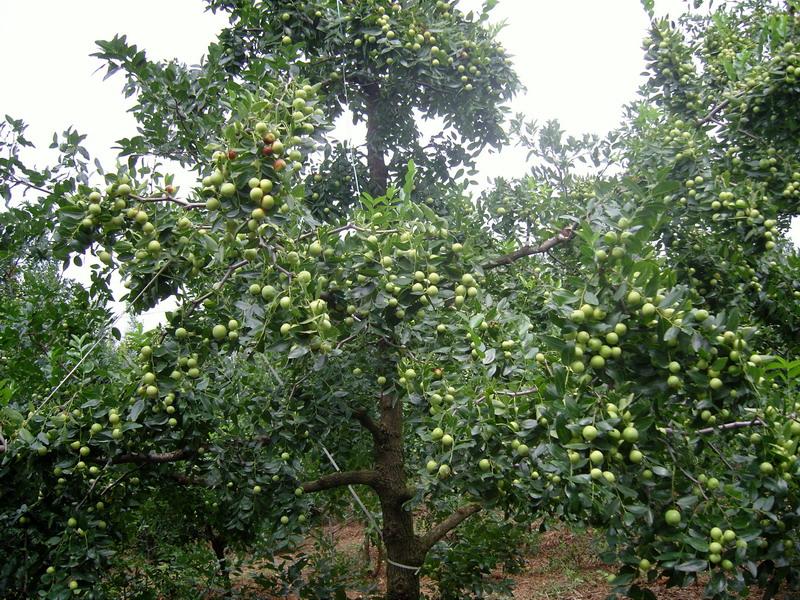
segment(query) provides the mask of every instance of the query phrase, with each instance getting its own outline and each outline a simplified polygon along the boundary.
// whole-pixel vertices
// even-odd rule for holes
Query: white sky
[[[191,64],[197,62],[226,21],[222,16],[204,12],[201,0],[78,0],[6,0],[0,2],[0,107],[0,118],[4,113],[29,122],[28,138],[45,150],[54,133],[71,125],[88,136],[85,146],[107,167],[114,165],[115,153],[110,150],[117,139],[136,135],[135,120],[126,111],[133,102],[121,97],[121,75],[102,82],[101,62],[88,56],[97,50],[93,41],[124,33],[153,59],[177,58]],[[512,112],[524,112],[531,121],[558,118],[569,133],[604,133],[619,124],[622,105],[632,100],[642,80],[644,65],[641,43],[649,22],[638,0],[501,0],[493,15],[493,21],[507,20],[499,40],[515,58],[515,66],[528,92],[515,100]],[[480,160],[481,179],[500,175],[515,176],[525,173],[524,153],[510,151]],[[656,0],[656,13],[678,15],[685,4],[679,0]],[[479,8],[483,0],[461,0],[461,9]],[[33,159],[44,165],[49,157],[44,150]],[[794,240],[800,239],[800,229],[795,222]],[[158,313],[144,320],[151,327]]]

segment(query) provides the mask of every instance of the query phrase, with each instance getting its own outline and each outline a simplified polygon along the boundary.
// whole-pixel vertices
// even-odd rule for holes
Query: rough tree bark
[[[424,560],[425,553],[414,530],[413,514],[404,508],[404,504],[413,497],[413,493],[407,488],[404,456],[403,411],[402,402],[390,396],[383,395],[380,399],[380,426],[382,435],[375,436],[374,457],[377,476],[376,487],[382,509],[383,521],[382,535],[386,550],[387,566],[387,600],[416,600],[420,593],[419,575],[415,570],[398,566],[419,567]]]
[[[366,133],[367,161],[370,178],[367,188],[370,193],[377,196],[385,194],[388,186],[388,168],[385,161],[386,150],[384,141],[380,133],[380,88],[376,82],[370,81],[362,86],[364,95],[367,131]]]

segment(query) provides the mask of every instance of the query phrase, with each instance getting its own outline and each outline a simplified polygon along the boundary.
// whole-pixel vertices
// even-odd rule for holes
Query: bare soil
[[[604,600],[612,590],[605,580],[612,568],[596,559],[597,548],[591,534],[575,534],[564,527],[542,533],[537,537],[534,551],[525,558],[525,565],[520,573],[513,575],[498,572],[494,575],[499,579],[509,577],[515,581],[513,600]],[[379,594],[385,587],[385,565],[381,564],[380,569],[376,572],[377,548],[370,547],[370,559],[367,565],[364,547],[364,529],[360,523],[341,523],[330,527],[327,532],[333,535],[336,542],[336,549],[355,564],[367,567],[373,574],[368,579],[377,586]],[[649,587],[659,600],[700,600],[704,598],[702,582],[686,588],[667,588],[663,581]],[[422,578],[422,592],[429,598],[436,598],[436,588],[432,581]],[[238,590],[253,589],[252,581],[248,582],[247,570],[236,583]],[[365,597],[356,591],[348,594],[350,600],[360,600]],[[758,590],[753,590],[747,600],[755,600],[762,597]],[[261,591],[255,598],[267,599]],[[296,596],[288,596],[285,600],[297,600]]]

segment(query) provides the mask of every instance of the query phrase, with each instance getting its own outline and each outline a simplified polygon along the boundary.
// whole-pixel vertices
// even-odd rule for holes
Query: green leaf
[[[683,572],[697,572],[705,570],[708,568],[708,561],[700,559],[695,559],[676,565],[674,568],[675,570]]]

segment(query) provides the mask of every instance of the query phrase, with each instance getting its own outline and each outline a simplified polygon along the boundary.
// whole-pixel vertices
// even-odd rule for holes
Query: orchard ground
[[[604,600],[612,590],[605,580],[614,569],[597,558],[603,546],[602,537],[589,530],[572,530],[566,524],[539,533],[537,523],[533,523],[521,551],[524,555],[524,563],[519,573],[510,573],[498,570],[491,575],[496,580],[509,579],[513,581],[513,596],[491,595],[491,599],[507,598],[517,600]],[[365,555],[365,530],[363,523],[351,518],[325,526],[320,534],[333,543],[336,560],[349,566],[359,589],[375,587],[372,595],[356,590],[348,592],[347,599],[358,600],[379,596],[385,588],[385,571],[382,556],[379,560],[374,545],[369,544],[369,563]],[[299,596],[272,595],[255,581],[263,572],[258,564],[244,565],[240,573],[233,577],[234,587],[239,597],[266,600],[299,600]],[[650,588],[659,600],[702,600],[705,581],[701,578],[695,585],[685,588],[667,587],[665,579],[651,584]],[[436,598],[436,587],[429,578],[422,578],[422,589],[427,598]],[[745,598],[755,600],[762,597],[762,591],[754,587]],[[209,593],[207,600],[214,600],[225,597],[222,591]],[[306,544],[311,547],[314,541],[310,538]]]

